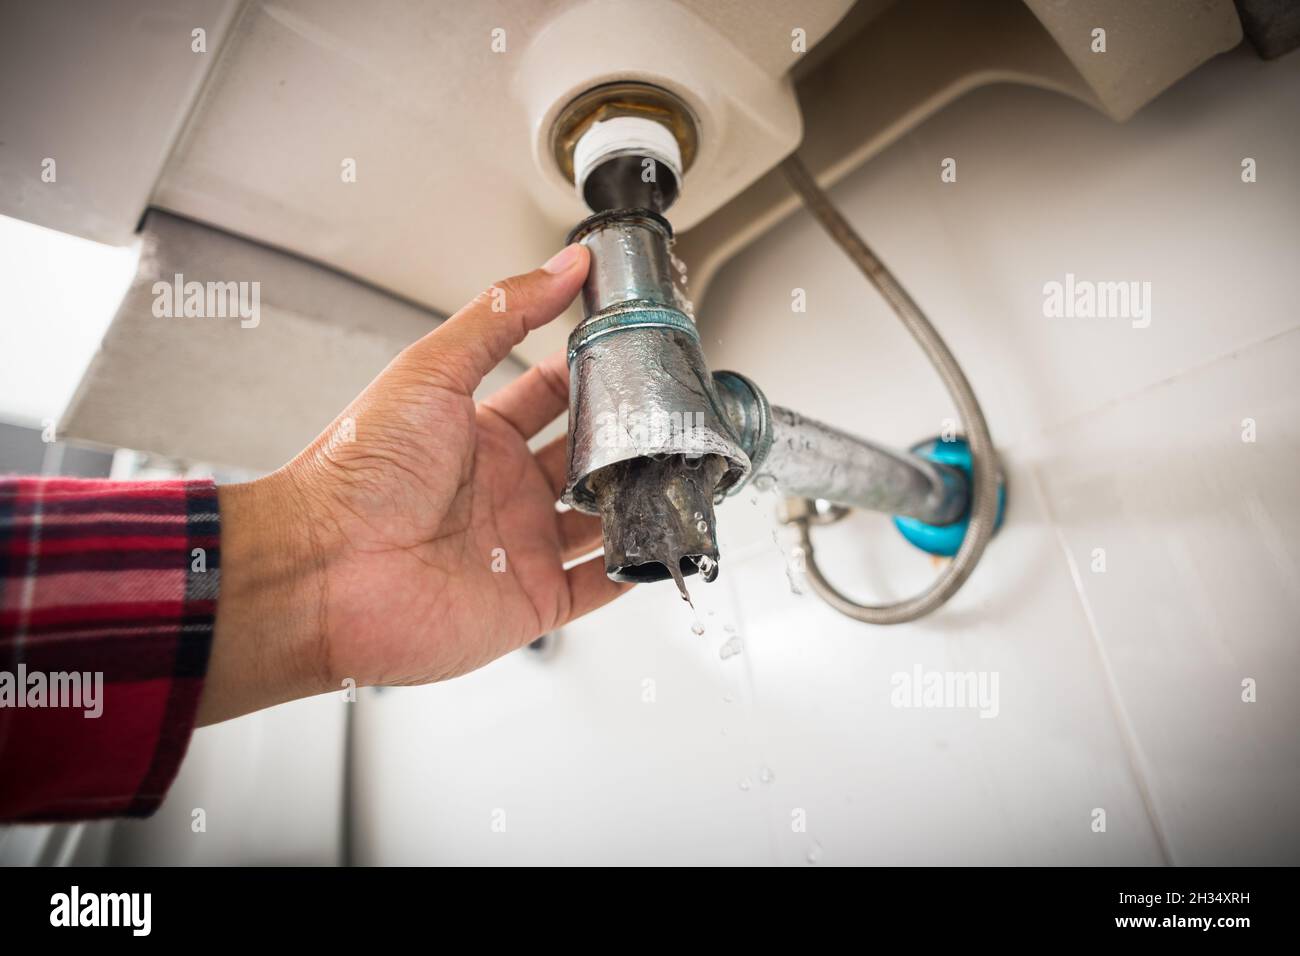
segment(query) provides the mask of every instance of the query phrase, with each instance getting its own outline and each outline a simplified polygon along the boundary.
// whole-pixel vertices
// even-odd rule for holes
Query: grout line
[[[1095,406],[1076,413],[1062,420],[1045,424],[1033,431],[1021,436],[1008,445],[998,447],[1026,446],[1049,436],[1054,432],[1077,425],[1093,417],[1192,375],[1198,374],[1239,355],[1300,332],[1300,324],[1290,327],[1235,346],[1222,353],[1182,369],[1153,382],[1142,385],[1131,391],[1105,400]]]
[[[1158,815],[1146,768],[1147,762],[1123,701],[1113,668],[1101,638],[1100,630],[1086,594],[1081,573],[1052,509],[1036,467],[1026,465],[1028,472],[1046,519],[1065,557],[1076,593],[1102,666],[1107,692],[1131,769],[1146,813],[1165,865],[1176,865],[1171,847]]]

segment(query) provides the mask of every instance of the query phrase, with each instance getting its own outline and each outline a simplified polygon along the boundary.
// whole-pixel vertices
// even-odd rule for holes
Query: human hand
[[[608,580],[600,556],[565,570],[563,565],[600,545],[600,519],[574,511],[556,512],[567,461],[563,436],[533,454],[526,442],[568,407],[568,367],[563,354],[556,354],[477,406],[471,396],[481,379],[534,329],[558,316],[578,293],[590,265],[586,248],[572,244],[538,270],[500,282],[400,354],[318,439],[280,471],[252,483],[220,487],[222,580],[212,652],[198,722],[216,722],[278,702],[341,688],[349,677],[358,685],[424,683],[462,675],[613,599],[630,586]]]

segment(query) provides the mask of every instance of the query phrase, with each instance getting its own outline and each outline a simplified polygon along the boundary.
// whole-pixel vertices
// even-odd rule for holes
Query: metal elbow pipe
[[[750,484],[762,491],[778,489],[787,496],[825,500],[839,505],[910,517],[935,525],[947,525],[964,517],[969,505],[970,492],[968,476],[956,468],[893,449],[854,436],[780,406],[772,406],[757,385],[743,375],[728,371],[713,373],[717,391],[751,462]]]
[[[960,470],[868,442],[770,403],[753,381],[734,372],[709,373],[671,249],[672,227],[654,211],[640,209],[602,212],[578,225],[569,238],[588,247],[592,262],[583,293],[584,318],[569,337],[570,405],[567,478],[563,500],[573,508],[602,517],[606,573],[616,580],[643,582],[673,578],[685,595],[684,577],[698,573],[711,582],[719,570],[714,502],[752,482],[757,489],[913,518],[939,526],[959,520],[969,507],[969,481]]]
[[[597,212],[574,228],[568,240],[586,245],[592,261],[582,295],[584,317],[569,337],[570,403],[567,474],[563,500],[573,508],[601,516],[607,575],[619,581],[652,581],[673,577],[685,598],[684,577],[697,572],[710,581],[719,572],[714,503],[748,484],[792,496],[909,517],[934,525],[946,525],[964,517],[970,500],[969,480],[961,470],[873,444],[770,403],[754,382],[734,372],[709,373],[683,281],[684,272],[672,253],[673,231],[659,211],[676,195],[674,190],[645,193],[645,202],[658,208],[612,208]],[[592,176],[604,185],[587,196],[639,196],[626,165],[617,162],[622,146],[600,162],[585,162],[580,182]]]
[[[618,581],[652,581],[672,577],[686,599],[685,576],[697,572],[710,581],[719,573],[714,503],[748,484],[789,496],[785,519],[799,527],[813,589],[841,612],[867,623],[891,624],[912,620],[943,604],[966,580],[1001,518],[1002,490],[987,425],[969,384],[942,339],[894,278],[841,218],[795,157],[783,164],[788,177],[811,210],[888,301],[934,363],[971,431],[971,442],[929,443],[906,453],[885,448],[771,404],[754,382],[734,372],[708,373],[683,281],[684,271],[671,253],[672,228],[660,214],[674,201],[695,143],[695,125],[670,95],[638,83],[635,97],[624,87],[593,90],[565,108],[569,122],[557,124],[557,158],[569,158],[568,139],[577,136],[572,152],[575,187],[595,212],[569,235],[589,249],[592,262],[583,291],[584,317],[569,338],[570,402],[567,474],[563,502],[602,518],[606,574]],[[882,606],[856,604],[835,590],[815,565],[808,533],[814,500],[892,514],[904,537],[933,554],[955,555],[954,561],[928,590],[914,598]],[[609,107],[610,126],[600,122],[598,107]]]

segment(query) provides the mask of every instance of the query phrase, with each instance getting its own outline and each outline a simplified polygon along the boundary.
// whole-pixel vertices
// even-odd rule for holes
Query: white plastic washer
[[[680,190],[682,182],[682,163],[680,147],[673,133],[665,126],[655,121],[641,117],[619,116],[591,124],[574,146],[575,187],[579,198],[583,198],[585,181],[593,170],[606,160],[622,155],[644,155],[667,166],[673,174]]]

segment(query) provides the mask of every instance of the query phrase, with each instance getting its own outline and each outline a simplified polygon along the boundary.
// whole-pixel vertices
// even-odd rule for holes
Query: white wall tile
[[[973,577],[943,611],[914,624],[883,628],[858,624],[836,613],[811,594],[793,596],[786,582],[786,560],[776,548],[729,569],[743,622],[765,762],[776,775],[767,811],[782,863],[802,863],[814,838],[826,863],[1145,864],[1162,862],[1161,851],[1105,683],[1102,663],[1054,536],[1019,460],[1005,462],[1014,494],[1006,523]],[[837,585],[859,601],[897,600],[928,587],[940,568],[907,544],[884,518],[863,515],[814,531],[816,558]],[[986,709],[896,707],[896,674],[912,675],[920,671],[996,675],[995,707]],[[807,810],[808,836],[791,832],[791,812]],[[1092,810],[1106,810],[1107,832],[1092,832]]]
[[[770,860],[761,810],[739,783],[755,772],[749,701],[739,662],[717,654],[732,616],[726,590],[696,586],[695,613],[678,598],[671,582],[643,586],[610,607],[564,629],[554,658],[539,661],[531,652],[518,651],[480,671],[441,685],[367,694],[358,706],[356,787],[357,861],[391,863],[758,863]],[[505,832],[491,829],[496,811],[505,811]],[[698,637],[691,629],[697,618],[706,630]],[[653,681],[653,702],[646,701],[647,681]]]
[[[113,865],[336,865],[342,861],[345,705],[335,693],[292,702],[195,731],[179,774],[155,816],[146,819],[115,822],[107,862]],[[193,811],[203,809],[206,830],[195,833]]]
[[[1277,283],[1300,259],[1300,232],[1293,221],[1300,202],[1300,124],[1282,121],[1300,106],[1300,57],[1262,63],[1244,48],[1213,61],[1120,126],[1082,105],[1042,91],[1003,85],[978,90],[945,110],[835,187],[831,196],[940,328],[977,389],[1000,443],[1012,444],[1139,389],[1294,326],[1294,308]],[[775,401],[898,445],[934,434],[953,409],[926,360],[884,303],[806,213],[794,214],[721,270],[698,310],[709,361],[753,376]],[[1094,281],[1151,282],[1152,322],[1141,330],[1125,319],[1044,318],[1042,286],[1069,273]],[[958,182],[941,183],[938,169],[945,156],[958,159]],[[1241,157],[1259,160],[1259,182],[1241,183]],[[791,313],[791,291],[805,289],[808,312]]]
[[[1300,856],[1300,824],[1294,810],[1300,783],[1300,511],[1295,500],[1300,462],[1300,394],[1295,383],[1300,363],[1300,330],[1231,355],[1064,429],[1047,441],[1037,466],[1141,750],[1159,817],[1167,830],[1175,862],[1194,865],[1295,863]],[[1243,703],[1243,679],[1257,681],[1257,702]],[[1256,420],[1256,442],[1242,441],[1244,418]],[[1104,549],[1105,572],[1094,572],[1094,549]]]

